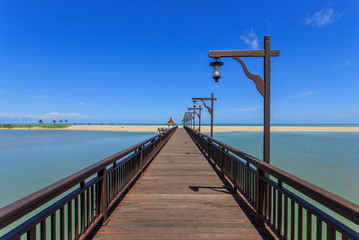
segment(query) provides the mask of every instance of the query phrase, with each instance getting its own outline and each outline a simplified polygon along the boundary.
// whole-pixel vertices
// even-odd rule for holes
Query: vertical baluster
[[[283,233],[284,239],[286,239],[288,235],[288,198],[285,194],[284,196],[284,225],[283,227],[284,229]]]
[[[68,219],[67,217],[68,223],[68,239],[72,239],[72,202],[70,199],[70,202],[68,204]]]
[[[290,198],[291,206],[291,218],[290,222],[291,226],[291,230],[290,228],[291,232],[290,239],[294,239],[295,237],[295,202],[291,199]]]
[[[56,240],[56,211],[55,213],[51,214],[51,240]]]
[[[302,206],[298,204],[298,240],[301,240],[302,239],[303,225],[303,210]]]
[[[90,201],[91,203],[91,222],[93,222],[95,217],[94,210],[94,186],[91,186],[91,197],[90,195],[91,199]]]
[[[116,177],[117,175],[116,182],[116,187],[117,185],[116,191],[116,195],[119,193],[120,189],[120,169],[121,168],[117,167],[116,172]]]
[[[312,226],[312,215],[309,211],[308,209],[307,212],[307,225],[306,223],[307,227],[306,226],[307,230],[306,228],[307,233],[306,236],[307,240],[311,240]]]
[[[103,178],[102,179],[99,183],[99,203],[100,211],[103,215],[103,222],[106,222],[107,220],[107,190],[107,186],[106,181],[107,179],[106,168],[105,168],[98,172],[98,175]]]
[[[108,189],[111,184],[111,182],[109,178],[110,178],[111,172],[108,174],[106,174],[106,179],[107,183],[108,183],[106,187],[107,187],[106,192],[106,196],[105,198],[107,204],[107,200],[110,199],[110,195],[109,194],[111,193],[109,189]]]
[[[277,205],[276,196],[277,192],[275,187],[273,187],[273,211],[272,209],[273,213],[273,222],[272,222],[274,227],[278,226],[276,224],[276,209],[277,211],[276,207]]]
[[[112,197],[112,172],[109,172],[107,175],[107,198],[105,198],[109,200],[108,201],[107,203],[111,201]]]
[[[277,210],[278,211],[277,218],[277,229],[280,234],[281,234],[282,228],[282,191],[281,193],[282,187],[282,181],[278,181],[278,193]]]
[[[75,215],[74,217],[75,227],[74,231],[75,235],[75,240],[79,239],[78,238],[79,232],[79,216],[78,211],[79,213],[78,201],[78,197],[75,197],[74,201]]]
[[[252,176],[252,172],[249,167],[248,171],[249,175],[249,194],[250,192],[249,196],[249,200],[252,202],[253,202],[253,198],[252,183],[253,185]]]
[[[119,191],[121,191],[122,187],[122,182],[123,174],[122,165],[120,165],[119,168]]]
[[[36,240],[36,224],[34,227],[27,232],[27,240]]]
[[[46,240],[46,219],[42,220],[44,221],[41,221],[40,227],[41,239],[42,240]]]
[[[253,199],[255,202],[256,198],[256,193],[255,189],[256,185],[256,177],[254,172],[252,172],[253,182],[253,187],[252,185],[253,191]]]
[[[239,173],[238,179],[239,177],[238,182],[238,186],[241,191],[244,192],[245,184],[245,178],[244,173],[243,164],[239,163],[238,166],[239,164],[239,171],[238,175]],[[225,165],[225,162],[224,163]]]
[[[238,190],[242,189],[240,187],[240,180],[241,182],[240,177],[240,164],[241,166],[240,162],[237,162],[236,160],[236,177],[235,175],[236,179],[236,186]]]
[[[65,230],[64,215],[64,207],[61,207],[60,210],[60,239],[63,240],[65,239]]]
[[[245,179],[246,183],[246,188],[245,186],[246,191],[245,193],[248,197],[249,195],[249,162],[247,162],[245,170],[246,181]]]
[[[80,196],[80,202],[81,200],[80,208],[81,224],[80,232],[83,234],[85,231],[85,196],[84,191],[83,191]],[[83,189],[85,188],[85,183],[83,180],[80,184],[80,188]]]
[[[259,192],[260,190],[259,181],[260,183],[259,178],[259,172],[257,168],[256,177],[257,181],[256,182],[256,190],[255,188],[256,194],[256,203],[255,205],[256,207],[257,221],[260,222],[259,219],[260,221],[260,217],[261,211],[260,213],[261,208],[260,203],[261,205],[261,202],[259,198],[260,196]],[[242,167],[242,164],[241,165]]]
[[[331,225],[327,224],[327,240],[335,240],[335,230]]]
[[[231,160],[231,169],[229,177],[230,175],[233,182],[234,179],[233,178],[233,161],[234,161],[232,157]]]
[[[316,238],[317,240],[321,240],[322,238],[322,222],[317,215],[317,222],[316,220],[317,228],[317,232],[316,236],[317,234]]]
[[[140,162],[141,176],[143,173],[143,164],[144,166],[143,160],[144,162],[143,149],[144,149],[143,146],[141,146],[140,151]]]
[[[223,175],[223,168],[224,154],[224,150],[223,146],[220,147],[221,151],[221,167],[220,165],[221,172],[222,177]]]
[[[268,216],[267,217],[269,222],[271,222],[272,214],[272,193],[271,195],[272,188],[270,184],[268,183],[266,183],[267,191],[267,209],[268,207],[267,212]]]
[[[114,197],[118,196],[117,195],[117,173],[116,162],[114,162],[113,165],[114,171],[113,169],[114,176],[113,183],[113,187]]]
[[[89,187],[86,191],[86,211],[87,223],[87,227],[91,226],[90,225],[91,220],[90,217],[90,210],[91,212],[90,205],[90,189]]]
[[[253,202],[254,202],[253,195],[254,197],[253,186],[253,174],[251,170],[249,170],[249,174],[250,188],[250,201]]]

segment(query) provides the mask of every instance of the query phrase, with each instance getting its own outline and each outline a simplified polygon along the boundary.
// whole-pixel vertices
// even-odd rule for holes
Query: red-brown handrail
[[[185,126],[186,130],[195,141],[207,154],[211,155],[211,150],[210,146],[216,147],[216,151],[225,153],[230,158],[228,152],[232,153],[235,156],[246,161],[247,163],[247,169],[250,170],[249,164],[253,165],[256,169],[251,171],[258,175],[258,170],[262,170],[266,174],[275,177],[280,185],[280,188],[277,183],[271,185],[277,189],[282,189],[282,184],[286,184],[296,190],[322,205],[333,211],[356,224],[359,225],[359,205],[356,204],[315,185],[280,169],[274,166],[264,162],[254,157],[206,135]],[[256,176],[261,180],[267,182],[265,183],[274,182],[268,178],[270,177],[260,176]],[[221,165],[220,159],[216,159],[215,153],[211,158],[219,165]],[[294,193],[292,196],[298,197]],[[255,187],[259,187],[258,183]],[[206,145],[202,144],[206,142]],[[231,174],[227,173],[225,174],[229,175]],[[201,140],[205,141],[201,142]],[[222,170],[223,166],[221,166]]]
[[[0,230],[27,214],[35,210],[39,207],[62,194],[80,183],[81,185],[80,189],[84,189],[86,179],[97,173],[98,174],[97,179],[94,184],[105,179],[105,189],[107,189],[106,182],[106,172],[111,172],[114,168],[118,168],[121,164],[125,164],[127,160],[130,160],[136,157],[136,173],[132,174],[126,186],[138,175],[149,161],[161,148],[168,140],[177,128],[175,127],[148,139],[100,161],[63,179],[23,198],[8,205],[0,209]],[[122,193],[117,185],[113,185],[111,190],[117,194]],[[112,170],[107,170],[106,168],[113,163]],[[144,159],[142,152],[147,151],[146,159]],[[104,213],[97,212],[99,216]],[[106,202],[101,206],[107,206]],[[103,202],[107,201],[107,197]],[[101,208],[100,204],[97,208]],[[106,194],[101,195],[106,197]],[[102,211],[107,211],[107,207],[106,209]],[[127,156],[132,153],[132,155]],[[120,160],[120,162],[115,163]],[[79,192],[78,195],[82,193]]]

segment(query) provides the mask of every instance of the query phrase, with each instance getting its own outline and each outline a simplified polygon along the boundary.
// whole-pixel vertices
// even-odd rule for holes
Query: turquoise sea
[[[59,180],[96,162],[150,137],[157,133],[122,132],[92,131],[24,130],[0,130],[0,175],[2,179],[0,186],[0,208],[16,200]],[[359,204],[359,133],[324,133],[272,132],[271,137],[271,164],[345,198]],[[215,133],[213,137],[262,160],[262,132],[230,132],[228,133]]]
[[[0,130],[0,174],[1,178],[0,185],[0,208],[47,186],[84,168],[124,149],[132,146],[155,135],[157,133],[125,132],[89,131],[35,130]]]
[[[337,132],[333,133],[319,132],[271,132],[271,164],[294,175],[312,183],[351,201],[359,205],[359,133],[343,133]],[[230,132],[228,133],[213,133],[215,138],[253,156],[262,159],[263,133],[259,132]]]

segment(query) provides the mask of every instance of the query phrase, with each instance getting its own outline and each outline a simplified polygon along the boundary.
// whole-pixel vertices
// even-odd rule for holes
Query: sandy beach
[[[157,132],[159,128],[168,128],[164,125],[125,125],[121,126],[115,125],[77,125],[67,128],[67,130],[88,130],[111,131],[122,131],[145,132]],[[300,126],[272,126],[271,129],[272,132],[359,132],[359,127],[322,127]],[[263,131],[263,127],[259,126],[214,126],[214,132],[232,132],[236,131],[255,132],[259,132]],[[201,126],[201,132],[210,132],[210,126]]]
[[[98,131],[118,131],[141,132],[158,132],[158,128],[167,128],[167,125],[72,125],[67,128],[55,130],[75,130]],[[338,127],[316,126],[272,126],[271,129],[272,132],[359,132],[359,127]],[[236,132],[234,131],[243,132],[259,132],[263,131],[263,126],[214,126],[214,132]],[[205,133],[210,132],[210,126],[202,126],[200,131]],[[32,130],[49,130],[47,129],[33,127]],[[16,129],[26,129],[24,128],[13,128]],[[180,128],[183,126],[179,126]],[[198,128],[198,126],[195,127]]]
[[[272,132],[359,132],[359,127],[335,127],[315,126],[272,126],[271,129]],[[259,132],[263,131],[263,127],[261,126],[214,126],[214,132],[232,132],[236,131],[243,132]],[[210,126],[205,126],[201,127],[201,132],[209,132],[210,130]]]

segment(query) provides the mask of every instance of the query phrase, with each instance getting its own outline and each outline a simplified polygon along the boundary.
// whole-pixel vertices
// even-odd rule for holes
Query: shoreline
[[[72,125],[66,128],[48,128],[32,127],[31,129],[25,128],[14,128],[10,129],[2,128],[0,129],[9,130],[73,130],[96,131],[115,131],[138,132],[158,132],[158,128],[167,128],[167,125]],[[271,132],[359,132],[359,127],[337,127],[315,126],[271,126]],[[263,126],[214,126],[214,132],[263,132]],[[210,126],[201,126],[201,132],[206,133],[210,132]],[[179,128],[183,128],[180,125]],[[196,125],[196,130],[198,127]]]

